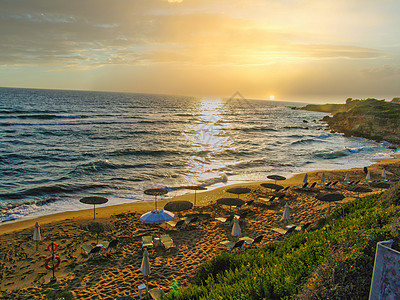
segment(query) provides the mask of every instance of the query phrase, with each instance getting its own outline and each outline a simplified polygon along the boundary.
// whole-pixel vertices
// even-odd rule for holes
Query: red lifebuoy
[[[49,265],[49,264],[52,259],[52,257],[51,257],[46,260],[44,265],[46,269],[51,270],[55,269],[56,268],[60,265],[61,261],[60,257],[59,256],[55,256],[54,258],[56,261],[56,263],[52,266]]]
[[[53,251],[56,251],[58,247],[58,245],[54,242],[53,242],[49,244],[47,248],[48,251],[52,251],[52,244],[53,246]]]

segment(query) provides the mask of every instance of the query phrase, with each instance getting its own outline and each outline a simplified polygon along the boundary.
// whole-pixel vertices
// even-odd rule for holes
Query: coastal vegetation
[[[361,100],[355,100],[348,98],[345,104],[308,105],[300,109],[332,113],[334,116],[327,116],[323,118],[328,124],[333,131],[344,133],[347,136],[353,136],[362,137],[378,141],[384,140],[394,144],[400,144],[400,106],[396,101],[388,102],[384,100],[371,99]]]
[[[323,219],[307,232],[296,234],[281,241],[271,243],[257,249],[250,249],[241,254],[235,253],[225,253],[215,257],[201,266],[192,284],[179,290],[173,290],[167,295],[166,299],[354,299],[364,299],[368,298],[373,268],[376,246],[379,241],[394,239],[393,249],[400,248],[400,238],[398,221],[400,216],[400,182],[383,194],[375,194],[351,202],[334,211],[331,215]]]

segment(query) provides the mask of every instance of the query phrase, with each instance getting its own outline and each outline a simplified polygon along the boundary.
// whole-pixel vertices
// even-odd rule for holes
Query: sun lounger
[[[119,241],[118,239],[114,239],[110,241],[102,241],[101,243],[106,251],[107,253],[111,251],[116,251],[118,248]]]
[[[276,196],[272,196],[272,197],[268,199],[269,198],[264,198],[262,197],[258,198],[258,200],[265,204],[271,206],[269,205],[274,205],[279,204],[279,201],[275,201]]]
[[[301,186],[295,186],[295,188],[305,190],[308,186],[308,182],[305,183]]]
[[[165,249],[169,249],[175,247],[175,245],[172,238],[167,234],[163,234],[165,235],[161,235],[160,238],[161,243],[164,247]]]
[[[248,206],[255,204],[254,203],[254,199],[252,200],[246,201],[245,205]]]
[[[313,190],[315,187],[317,183],[318,182],[313,182],[311,185],[306,187],[305,189],[309,190]]]
[[[154,246],[153,244],[153,240],[152,236],[142,236],[142,248],[148,247],[152,247]]]
[[[261,236],[258,236],[254,239],[253,239],[249,237],[243,237],[239,239],[239,241],[241,240],[245,241],[245,243],[249,245],[250,248],[255,247],[256,247],[256,245],[260,243],[263,238],[263,235],[259,235]]]
[[[308,229],[308,228],[311,224],[311,222],[309,222],[305,223],[306,224],[296,226],[295,229],[296,231],[303,232]]]
[[[88,258],[89,260],[90,258],[94,259],[95,256],[101,256],[101,251],[103,248],[103,246],[98,245],[94,246],[90,244],[83,244],[85,245],[81,245],[81,250],[82,254],[85,254]]]
[[[231,215],[228,217],[220,217],[214,218],[217,220],[221,222],[226,224],[230,224],[233,220],[235,217],[239,219],[241,217],[237,215]]]
[[[296,228],[296,226],[295,225],[285,228],[272,228],[272,230],[281,234],[285,236],[289,236],[292,235]]]
[[[198,222],[199,219],[198,216],[189,216],[191,217],[186,217],[184,220],[184,221],[187,226],[190,225],[194,224],[194,223]]]
[[[159,288],[154,288],[149,290],[149,293],[151,297],[151,299],[159,300],[163,298],[164,295],[165,297],[165,294],[163,290]]]
[[[166,222],[166,223],[171,226],[171,227],[176,229],[180,229],[184,228],[186,224],[184,219],[177,221],[171,221],[173,220]]]
[[[240,251],[242,247],[245,242],[244,240],[240,240],[236,242],[232,242],[228,240],[224,241],[220,243],[225,246],[232,252],[236,249],[240,249],[238,250]]]

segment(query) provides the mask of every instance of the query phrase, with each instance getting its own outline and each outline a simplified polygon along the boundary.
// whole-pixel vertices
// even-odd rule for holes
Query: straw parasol
[[[94,220],[96,215],[95,208],[96,204],[103,204],[108,202],[108,199],[103,197],[97,196],[88,196],[90,197],[85,197],[81,199],[80,200],[81,203],[89,204],[93,204],[94,206]]]
[[[168,202],[164,207],[165,210],[175,212],[179,212],[188,210],[192,208],[194,204],[188,201],[170,201],[172,202]]]
[[[163,188],[151,188],[153,189],[148,189],[143,192],[147,195],[150,195],[155,196],[155,210],[157,210],[157,196],[164,195],[168,193],[168,190],[167,190]]]
[[[308,174],[306,173],[303,179],[303,183],[307,183],[308,181]]]
[[[99,235],[99,234],[104,232],[106,231],[110,231],[114,228],[113,227],[110,223],[99,222],[95,221],[91,221],[91,222],[81,226],[81,229],[91,232],[96,234],[97,240],[96,244],[97,243],[98,245]]]
[[[382,174],[383,175],[381,175],[385,182],[387,180],[386,177],[387,177],[385,169],[383,169]]]
[[[183,188],[187,189],[196,191],[195,192],[194,202],[194,206],[196,206],[196,194],[197,190],[207,190],[207,188],[200,186],[186,186]]]
[[[231,188],[225,191],[229,193],[235,194],[239,197],[240,194],[246,194],[250,192],[252,190],[248,188],[238,187],[236,188]]]
[[[321,177],[321,181],[323,184],[326,180],[325,176],[325,172],[323,172]]]
[[[38,250],[38,244],[41,239],[40,226],[38,222],[36,222],[34,228],[33,239],[36,243],[36,250]]]
[[[140,270],[143,275],[146,279],[146,286],[148,286],[148,277],[151,273],[149,259],[149,255],[146,247],[143,253],[143,256],[141,265]]]
[[[286,180],[286,177],[279,175],[268,175],[267,178],[270,179],[274,180],[276,184],[276,181],[279,181]]]
[[[231,207],[232,206],[242,206],[245,202],[245,201],[238,198],[221,198],[217,200],[217,203],[221,205],[226,205]]]
[[[346,173],[344,180],[345,183],[346,181],[346,183],[350,181],[349,173]]]
[[[289,220],[290,218],[290,207],[288,203],[286,202],[285,206],[284,207],[284,212],[282,218],[283,221]]]
[[[144,214],[140,217],[140,221],[146,224],[160,224],[171,220],[176,217],[174,216],[176,215],[171,212],[166,210],[156,209],[158,210],[153,210]]]
[[[241,234],[241,229],[239,223],[239,221],[235,216],[233,225],[232,229],[231,234],[233,237],[239,237]]]
[[[388,189],[390,186],[391,185],[387,182],[380,182],[376,183],[373,183],[370,185],[376,188],[383,189]]]
[[[366,180],[369,180],[367,181],[371,180],[371,174],[369,169],[366,176]]]
[[[356,192],[357,194],[357,196],[358,198],[360,193],[365,193],[372,192],[372,189],[365,187],[361,186],[358,186],[354,187],[350,189],[349,190],[353,192]]]
[[[260,185],[263,187],[277,191],[281,190],[282,188],[283,190],[283,186],[268,182],[266,183],[261,183]]]
[[[323,194],[320,194],[316,196],[317,199],[321,201],[329,202],[328,214],[330,212],[331,204],[331,202],[339,201],[344,199],[345,197],[345,196],[339,193],[327,193]]]

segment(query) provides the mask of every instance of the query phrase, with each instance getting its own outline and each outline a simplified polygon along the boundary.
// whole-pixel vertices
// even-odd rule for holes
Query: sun
[[[271,100],[275,100],[275,96],[274,95],[270,95],[269,98]]]

